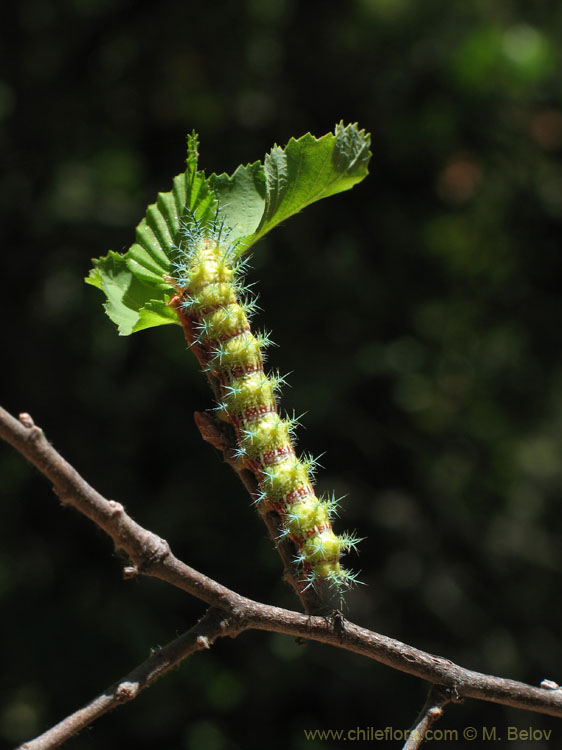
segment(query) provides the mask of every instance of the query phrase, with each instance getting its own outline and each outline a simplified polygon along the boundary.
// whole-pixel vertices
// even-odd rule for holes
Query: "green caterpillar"
[[[294,446],[295,419],[283,418],[278,413],[276,395],[284,381],[280,376],[265,374],[263,349],[270,343],[265,335],[253,335],[249,322],[256,307],[255,300],[246,298],[242,276],[245,264],[218,219],[210,223],[200,223],[193,217],[184,228],[174,265],[173,284],[178,294],[175,306],[191,346],[202,366],[216,379],[221,399],[217,407],[218,416],[233,426],[237,442],[236,455],[255,476],[260,490],[255,502],[261,512],[276,511],[281,519],[281,533],[293,540],[297,551],[295,559],[306,587],[326,582],[340,594],[356,581],[356,575],[339,564],[342,554],[356,547],[359,540],[352,534],[335,535],[330,521],[338,505],[334,498],[318,498],[313,488],[314,459],[296,456]]]

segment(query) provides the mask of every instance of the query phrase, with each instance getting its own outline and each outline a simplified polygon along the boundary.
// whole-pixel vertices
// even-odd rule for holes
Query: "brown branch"
[[[433,655],[346,621],[337,613],[330,617],[306,615],[255,602],[232,591],[200,573],[174,557],[167,543],[132,520],[121,504],[106,499],[94,490],[52,447],[28,414],[21,414],[19,421],[0,408],[0,436],[9,442],[53,482],[55,491],[64,503],[71,505],[86,515],[109,534],[117,546],[128,554],[134,564],[125,570],[127,575],[141,574],[154,576],[180,588],[234,618],[236,632],[253,629],[287,634],[325,643],[357,653],[450,690],[456,695],[488,701],[562,717],[562,690],[546,684],[538,687],[465,669],[442,657]],[[226,628],[220,635],[233,634]]]
[[[73,713],[39,736],[19,746],[18,750],[48,750],[59,746],[106,713],[116,707],[137,697],[139,693],[164,674],[198,651],[209,648],[217,638],[226,634],[236,636],[235,624],[224,617],[226,613],[210,608],[196,625],[167,645],[157,650],[144,662],[111,686],[85,706]]]
[[[0,436],[16,448],[52,482],[54,490],[63,504],[71,505],[92,520],[112,538],[116,547],[126,552],[133,564],[124,570],[128,578],[140,573],[160,578],[213,606],[220,608],[230,608],[236,604],[231,591],[186,565],[172,554],[167,542],[136,523],[125,511],[120,503],[105,498],[88,484],[68,462],[58,453],[46,439],[41,429],[35,425],[29,414],[20,414],[19,421],[0,407]]]
[[[508,679],[488,675],[463,668],[443,657],[431,654],[396,640],[345,621],[343,632],[337,627],[335,618],[309,617],[293,612],[245,600],[249,605],[247,627],[292,635],[332,645],[368,657],[397,670],[410,674],[431,683],[448,687],[462,697],[472,698],[551,715],[562,718],[562,690],[547,689]]]
[[[430,688],[426,702],[419,715],[414,726],[410,731],[402,750],[418,750],[426,738],[428,730],[436,720],[440,719],[443,714],[443,709],[446,704],[452,701],[456,701],[460,699],[455,690],[447,689],[441,686],[434,685]]]

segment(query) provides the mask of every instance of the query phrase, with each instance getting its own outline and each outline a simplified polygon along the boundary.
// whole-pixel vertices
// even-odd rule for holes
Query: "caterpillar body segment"
[[[271,342],[266,335],[254,336],[249,323],[256,308],[255,301],[246,299],[242,277],[245,261],[240,261],[235,248],[224,235],[218,223],[203,225],[194,220],[182,238],[174,268],[173,284],[180,295],[179,312],[192,348],[202,366],[218,383],[218,416],[233,425],[237,443],[236,454],[255,475],[260,491],[256,501],[260,512],[277,511],[282,521],[281,535],[291,538],[297,549],[295,561],[300,567],[302,580],[309,586],[325,581],[340,593],[355,582],[357,576],[340,565],[341,554],[356,547],[358,539],[349,533],[337,537],[330,523],[336,506],[334,499],[318,499],[313,487],[314,460],[296,456],[293,436],[298,420],[280,417],[276,395],[284,380],[278,376],[265,374],[263,349]]]

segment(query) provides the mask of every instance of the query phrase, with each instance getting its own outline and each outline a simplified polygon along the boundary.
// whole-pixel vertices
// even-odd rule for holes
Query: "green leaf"
[[[187,138],[186,171],[174,178],[172,189],[166,193],[159,193],[156,203],[149,205],[145,217],[137,227],[135,242],[123,256],[112,252],[94,261],[94,267],[86,281],[104,292],[107,298],[105,309],[110,318],[118,325],[120,334],[124,335],[153,326],[177,322],[177,316],[167,305],[173,293],[167,278],[179,242],[182,226],[188,227],[194,219],[205,222],[212,220],[218,211],[230,230],[230,239],[235,242],[241,255],[275,226],[313,202],[350,188],[365,177],[370,156],[368,135],[356,126],[339,124],[335,131],[320,138],[307,134],[297,140],[292,138],[284,149],[275,145],[264,161],[238,167],[232,175],[214,174],[207,178],[203,172],[197,171],[198,155],[198,138],[194,132]]]
[[[210,185],[218,200],[222,217],[231,231],[230,237],[233,241],[252,235],[260,223],[264,210],[266,198],[266,189],[263,165],[259,161],[252,164],[238,167],[232,176],[224,174],[218,175],[213,174],[210,178]]]
[[[125,256],[110,251],[107,256],[95,260],[93,268],[85,281],[105,292],[107,300],[104,306],[106,313],[117,326],[120,335],[126,335],[152,326],[179,322],[176,314],[167,304],[172,295],[168,293],[160,300],[154,300],[154,290],[140,281],[129,269]]]
[[[344,126],[340,123],[332,133],[316,138],[309,133],[298,139],[291,139],[284,149],[276,145],[265,158],[263,165],[258,162],[237,169],[232,178],[225,174],[211,176],[210,182],[227,223],[233,231],[231,237],[237,241],[241,253],[246,251],[275,226],[312,203],[326,197],[349,189],[362,180],[368,173],[370,137],[354,125]]]
[[[356,129],[337,126],[335,136],[330,133],[319,140],[308,134],[298,140],[292,139],[284,150],[276,146],[266,158],[265,166],[268,189],[268,198],[265,211],[257,232],[260,237],[274,226],[313,202],[350,188],[366,176],[369,157],[368,142]]]

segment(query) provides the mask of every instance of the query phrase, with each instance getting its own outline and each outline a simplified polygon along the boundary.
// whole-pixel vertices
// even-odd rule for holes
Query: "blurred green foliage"
[[[118,339],[96,293],[81,282],[94,256],[128,247],[145,207],[183,166],[185,134],[195,128],[202,136],[207,171],[228,171],[307,131],[322,134],[339,121],[357,121],[372,134],[372,174],[354,191],[308,209],[255,247],[253,280],[259,281],[264,323],[280,346],[271,354],[271,366],[293,371],[283,405],[305,415],[302,449],[325,454],[318,486],[348,495],[340,524],[367,537],[357,564],[367,585],[348,597],[349,615],[355,621],[478,669],[532,682],[562,677],[560,596],[562,455],[562,370],[561,357],[562,96],[559,83],[562,7],[553,2],[360,0],[339,3],[254,0],[201,4],[139,0],[21,0],[3,9],[0,114],[3,307],[3,405],[14,412],[29,411],[59,449],[98,490],[123,502],[137,520],[168,539],[177,555],[209,575],[256,599],[296,607],[260,522],[235,478],[199,438],[190,414],[211,405],[211,397],[177,330],[147,331],[130,340]],[[105,537],[77,514],[59,509],[47,484],[8,447],[0,448],[0,585],[3,655],[0,738],[9,746],[43,729],[82,704],[199,617],[203,606],[156,581],[122,582],[119,561]],[[126,707],[106,717],[73,741],[72,747],[201,748],[308,747],[303,728],[408,726],[424,697],[423,685],[374,663],[314,645],[295,649],[288,639],[252,633],[197,656]],[[447,711],[442,728],[479,724],[554,727],[553,720],[470,701]]]

